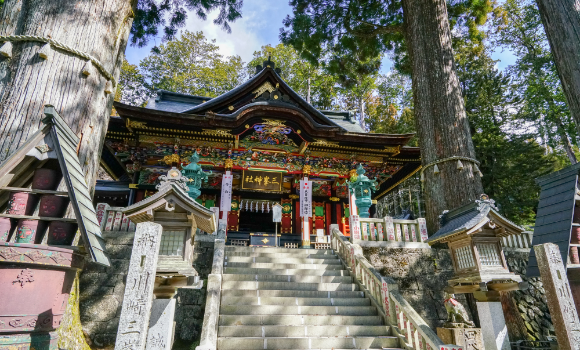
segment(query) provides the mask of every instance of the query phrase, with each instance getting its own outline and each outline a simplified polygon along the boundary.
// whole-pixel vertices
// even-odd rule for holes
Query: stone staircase
[[[341,261],[331,250],[237,247],[227,246],[225,250],[224,268],[222,278],[221,298],[217,346],[217,350],[268,349],[393,349],[399,348],[399,339],[391,335],[391,331],[363,291],[359,287]]]

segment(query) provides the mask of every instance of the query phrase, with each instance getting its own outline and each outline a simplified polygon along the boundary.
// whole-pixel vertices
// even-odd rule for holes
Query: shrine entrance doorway
[[[250,211],[244,211],[239,218],[239,232],[254,233],[262,232],[265,233],[274,233],[276,228],[275,224],[272,220],[272,212]]]

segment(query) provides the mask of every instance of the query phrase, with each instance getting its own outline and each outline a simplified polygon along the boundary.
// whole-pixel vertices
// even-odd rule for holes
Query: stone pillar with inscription
[[[137,224],[129,267],[115,347],[118,350],[144,350],[146,345],[153,297],[153,293],[157,264],[162,232],[162,225],[150,222],[144,222]]]
[[[176,299],[173,298],[169,299],[157,299],[153,300],[152,309],[151,309],[148,334],[147,339],[146,350],[171,350],[173,344],[174,326],[174,319],[176,304]]]
[[[575,306],[566,272],[558,246],[551,243],[533,246],[537,260],[542,282],[544,287],[548,306],[557,337],[558,345],[560,350],[576,350],[580,348],[580,323],[577,311]]]

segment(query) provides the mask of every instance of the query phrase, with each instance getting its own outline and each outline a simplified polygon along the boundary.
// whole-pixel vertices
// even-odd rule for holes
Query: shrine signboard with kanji
[[[283,178],[282,177],[282,173],[278,172],[258,171],[248,170],[244,170],[242,173],[241,189],[246,189],[266,191],[275,191],[280,192],[282,189]]]

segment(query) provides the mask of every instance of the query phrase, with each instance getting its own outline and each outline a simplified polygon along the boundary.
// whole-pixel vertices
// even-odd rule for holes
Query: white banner
[[[233,180],[233,176],[230,171],[227,171],[225,175],[223,175],[222,182],[221,192],[220,205],[220,211],[226,213],[231,211],[232,186]],[[227,214],[224,214],[225,218]]]
[[[308,178],[304,178],[304,179],[300,181],[300,217],[312,217],[312,181],[309,181]]]
[[[282,207],[280,204],[276,203],[272,208],[273,218],[273,222],[281,222],[282,216]]]

